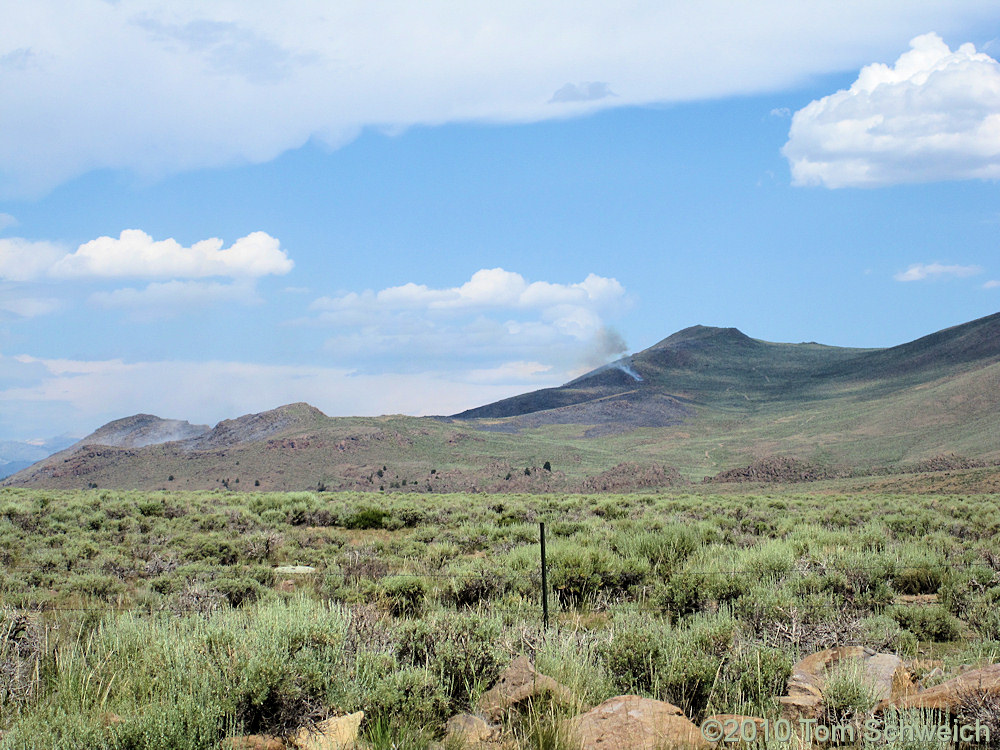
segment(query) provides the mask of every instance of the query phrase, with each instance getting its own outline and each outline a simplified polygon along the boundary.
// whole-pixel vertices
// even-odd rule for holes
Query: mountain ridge
[[[590,371],[558,387],[536,390],[446,417],[331,418],[306,403],[296,403],[207,426],[139,414],[109,423],[72,447],[6,479],[3,486],[106,486],[134,488],[182,488],[301,489],[311,487],[370,490],[420,487],[425,491],[506,489],[513,491],[573,489],[598,476],[622,477],[625,458],[647,476],[673,476],[671,466],[693,481],[784,457],[817,466],[816,476],[916,465],[953,453],[984,461],[1000,459],[1000,314],[994,314],[893,347],[878,349],[768,342],[750,337],[736,328],[689,326],[639,352]],[[151,436],[182,438],[151,443]],[[557,470],[536,470],[549,461]]]

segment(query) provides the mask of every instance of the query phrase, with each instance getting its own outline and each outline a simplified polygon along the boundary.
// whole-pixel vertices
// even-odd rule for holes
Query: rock
[[[470,714],[459,714],[449,719],[446,725],[446,740],[453,739],[460,741],[466,745],[474,745],[484,743],[492,743],[498,741],[500,734],[500,727],[491,725],[481,718]]]
[[[961,705],[963,697],[969,695],[1000,695],[1000,664],[993,664],[983,668],[967,671],[956,677],[924,690],[892,698],[882,703],[881,707],[893,707],[901,709],[920,708],[953,712]]]
[[[318,723],[315,728],[302,728],[291,739],[291,745],[299,750],[347,750],[355,747],[360,725],[364,717],[364,712],[360,711],[349,715],[331,718]]]
[[[548,694],[559,702],[572,704],[576,701],[573,693],[567,688],[548,676],[538,673],[526,657],[522,656],[514,660],[492,688],[481,696],[477,708],[482,715],[493,721],[499,721],[508,710],[529,699]]]
[[[249,735],[228,738],[222,741],[221,747],[225,750],[285,750],[286,746],[284,742],[277,738],[266,735]]]
[[[447,721],[445,739],[438,747],[443,748],[461,747],[465,750],[505,750],[513,747],[504,741],[502,734],[502,727],[489,724],[480,717],[469,714],[458,714]]]
[[[673,704],[632,695],[613,697],[583,714],[568,720],[567,727],[579,743],[572,746],[581,750],[656,750],[663,747],[709,748],[713,747],[703,737],[699,728],[682,714],[681,710]]]
[[[281,581],[280,581],[277,587],[278,591],[285,593],[290,593],[295,591],[295,581],[290,579],[286,579]]]
[[[880,700],[893,700],[917,689],[900,657],[890,654],[879,654],[862,646],[847,646],[828,649],[808,656],[794,666],[787,684],[787,695],[780,698],[783,717],[795,722],[801,719],[819,719],[823,705],[823,693],[829,673],[837,666],[851,661],[858,662],[864,679],[873,687],[876,697]]]

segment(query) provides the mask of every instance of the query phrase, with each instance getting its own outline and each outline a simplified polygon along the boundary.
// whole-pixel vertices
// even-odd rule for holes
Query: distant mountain
[[[694,326],[678,332],[639,353],[594,370],[562,386],[535,391],[462,412],[452,418],[464,420],[513,418],[511,425],[534,425],[562,423],[615,424],[625,427],[664,425],[664,402],[668,399],[677,422],[686,421],[697,407],[753,414],[774,405],[783,410],[792,405],[836,399],[882,396],[943,378],[984,368],[1000,362],[1000,313],[949,329],[889,349],[865,349],[825,346],[813,342],[794,344],[767,342],[749,337],[737,329]],[[620,423],[607,406],[612,403],[629,403],[630,422]]]
[[[58,451],[70,446],[76,442],[76,438],[65,435],[47,439],[34,441],[0,441],[0,479],[14,474],[49,456]]]
[[[110,422],[79,441],[79,445],[102,445],[129,448],[136,448],[168,442],[185,440],[198,437],[209,432],[211,428],[206,425],[193,425],[186,421],[160,418],[150,414],[140,414]]]
[[[557,388],[541,389],[446,417],[330,418],[304,402],[221,422],[213,428],[141,414],[110,423],[68,449],[43,460],[0,483],[9,486],[275,490],[322,489],[436,491],[524,491],[625,490],[717,476],[728,481],[798,480],[911,471],[975,470],[989,474],[1000,453],[1000,313],[890,348],[866,349],[761,341],[732,328],[691,326],[638,353],[596,369]]]

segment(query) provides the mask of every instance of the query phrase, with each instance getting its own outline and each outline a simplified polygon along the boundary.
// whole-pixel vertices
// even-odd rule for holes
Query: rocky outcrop
[[[531,699],[547,695],[564,704],[572,704],[576,702],[572,691],[552,678],[537,672],[527,657],[522,656],[514,660],[492,688],[482,695],[477,705],[478,712],[492,721],[498,721],[510,710]]]
[[[624,695],[612,698],[583,714],[568,720],[566,727],[582,750],[655,750],[665,747],[710,748],[710,744],[705,740],[698,726],[685,717],[679,708],[669,703],[632,695]]]
[[[879,654],[870,649],[860,646],[844,646],[824,650],[806,657],[794,666],[787,684],[787,695],[780,698],[783,716],[793,721],[800,719],[818,719],[823,710],[824,692],[829,676],[833,669],[854,662],[859,670],[861,676],[871,687],[875,697],[880,700],[893,700],[917,690],[901,659],[893,654]]]
[[[460,747],[470,750],[497,750],[505,746],[503,740],[503,727],[496,725],[491,725],[479,716],[465,713],[454,716],[447,722],[444,740],[441,748]]]
[[[597,475],[583,480],[579,490],[584,493],[609,492],[622,492],[646,488],[672,486],[686,483],[677,468],[657,464],[643,466],[630,462],[623,462]]]
[[[758,460],[747,466],[724,471],[712,477],[705,477],[704,483],[774,482],[807,482],[833,478],[840,475],[836,472],[792,457],[771,457]]]
[[[961,706],[964,699],[971,695],[1000,695],[1000,664],[993,664],[982,668],[968,671],[956,677],[924,690],[913,692],[900,696],[894,696],[882,702],[881,707],[892,707],[900,709],[916,708],[937,710],[955,713]]]
[[[291,746],[300,750],[348,750],[354,748],[364,714],[363,710],[349,715],[327,719],[319,723],[314,727],[300,729],[290,740]]]

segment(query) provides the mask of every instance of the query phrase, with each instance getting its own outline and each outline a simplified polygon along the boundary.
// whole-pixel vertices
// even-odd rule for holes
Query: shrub
[[[445,599],[460,607],[470,607],[499,598],[512,589],[512,583],[506,571],[493,565],[485,564],[475,564],[461,568],[450,581],[449,586],[445,593]]]
[[[678,572],[671,575],[669,579],[655,587],[651,596],[652,604],[665,612],[673,621],[701,610],[705,600],[705,578],[696,574],[684,572]]]
[[[123,583],[115,576],[95,574],[87,574],[72,580],[71,588],[75,591],[85,595],[107,600],[111,599],[124,592]]]
[[[212,588],[226,598],[231,607],[238,607],[256,602],[264,594],[265,589],[258,581],[246,576],[239,577],[225,577],[218,579],[212,584]]]
[[[448,698],[442,685],[436,674],[424,667],[407,667],[381,678],[374,686],[367,698],[366,717],[373,724],[380,723],[393,728],[402,728],[415,725],[437,732],[441,730],[450,711]]]
[[[855,722],[866,716],[875,706],[878,701],[878,695],[873,684],[866,679],[860,661],[855,660],[842,662],[835,667],[828,676],[823,694],[826,715],[825,722],[828,726],[839,726]]]
[[[385,511],[379,508],[367,507],[359,510],[344,519],[343,526],[348,529],[356,530],[379,529],[384,528],[385,520],[389,514]]]
[[[893,589],[902,594],[924,594],[937,593],[941,586],[944,576],[944,570],[941,566],[919,565],[912,566],[902,566],[898,568],[892,580]]]
[[[947,612],[942,606],[936,604],[924,606],[911,606],[899,605],[888,608],[887,613],[902,627],[910,631],[920,640],[939,641],[952,641],[957,639],[960,634],[959,622]]]
[[[423,579],[410,575],[389,576],[381,581],[381,593],[387,603],[389,612],[395,616],[417,616],[422,612],[428,591],[427,585]]]
[[[468,612],[446,614],[428,619],[404,623],[395,631],[399,641],[397,657],[401,663],[416,666],[424,666],[438,674],[454,708],[467,708],[470,700],[478,688],[492,686],[510,659],[510,654],[502,646],[503,627],[499,620],[482,613]]]
[[[602,548],[583,547],[562,542],[553,546],[553,552],[549,559],[549,581],[560,603],[565,607],[579,606],[592,601],[599,592],[614,594],[620,593],[644,579],[648,567],[635,560],[624,561]]]

